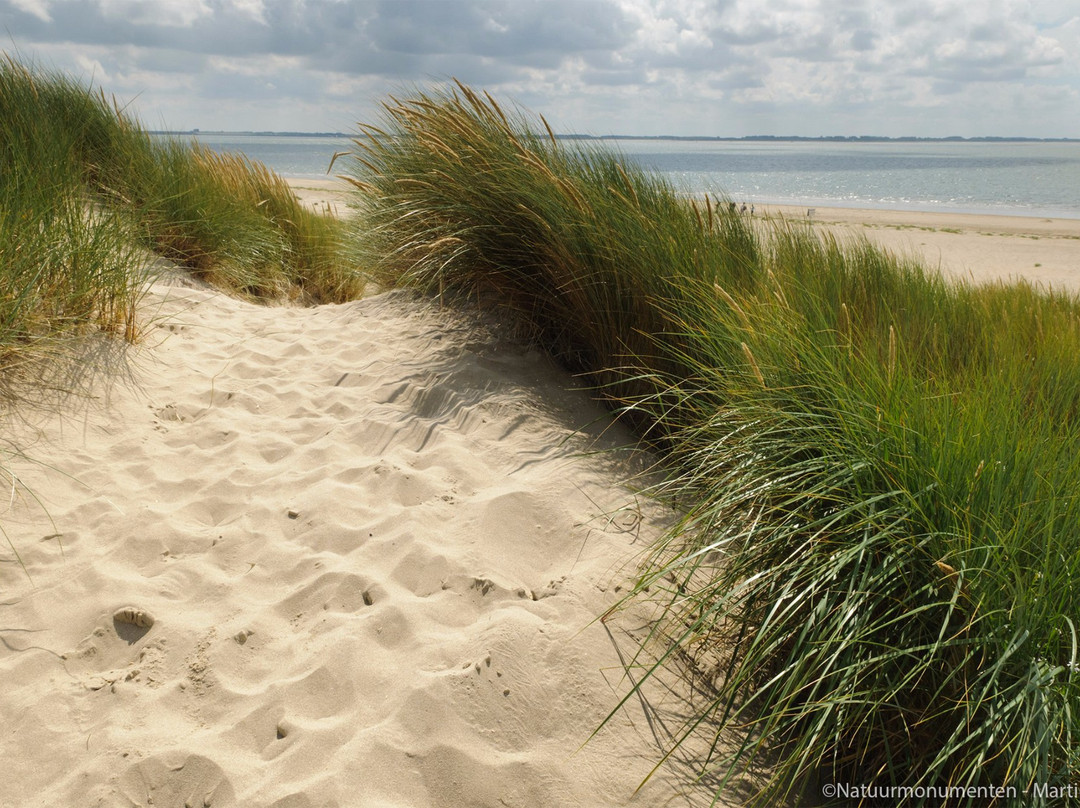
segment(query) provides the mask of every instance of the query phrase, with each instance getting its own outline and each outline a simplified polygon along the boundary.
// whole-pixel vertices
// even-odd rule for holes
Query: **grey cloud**
[[[258,24],[247,18],[242,26],[235,25],[228,15],[216,21],[199,20],[187,28],[155,23],[153,18],[144,14],[134,18],[105,13],[100,3],[93,0],[61,0],[50,5],[52,21],[46,22],[19,9],[9,2],[0,0],[0,24],[17,37],[36,43],[70,43],[109,46],[132,45],[149,48],[174,48],[199,52],[214,52],[230,42],[230,50],[244,52],[254,38],[248,28]]]
[[[445,3],[434,0],[401,3],[392,1],[379,3],[370,27],[373,44],[385,49],[417,53],[461,53],[528,61],[544,55],[616,50],[628,43],[633,30],[620,10],[608,2],[581,3],[568,0]]]
[[[981,5],[952,0],[481,0],[266,0],[261,19],[225,0],[204,0],[206,14],[195,7],[166,19],[153,15],[158,4],[133,0],[46,0],[51,20],[24,10],[13,0],[0,0],[0,26],[21,51],[59,54],[66,67],[97,63],[116,88],[177,107],[197,109],[200,95],[215,112],[227,101],[269,103],[280,98],[319,100],[331,85],[335,103],[354,89],[426,84],[451,76],[536,105],[564,105],[588,115],[634,121],[626,100],[649,98],[650,112],[638,111],[640,119],[672,124],[669,109],[692,109],[724,99],[742,116],[760,109],[802,124],[806,76],[815,76],[815,103],[831,113],[873,114],[902,105],[935,104],[934,96],[971,104],[978,85],[994,80],[1029,87],[1076,52],[1060,29],[1039,28],[1031,8],[1006,1]],[[1053,80],[1072,91],[1076,81],[1059,68]],[[1043,0],[1049,8],[1062,0]]]
[[[961,63],[936,66],[932,69],[923,72],[924,74],[943,81],[967,84],[974,82],[997,82],[1020,81],[1027,75],[1027,68],[1021,65],[1003,64],[993,64],[981,62]]]
[[[207,56],[200,54],[194,54],[189,51],[183,51],[172,48],[158,48],[139,51],[132,59],[140,69],[158,73],[186,73],[197,72],[203,69],[207,62]]]
[[[733,53],[751,55],[758,61],[773,58],[795,58],[818,62],[829,62],[844,58],[849,49],[866,49],[871,47],[876,38],[870,17],[860,9],[841,8],[837,11],[832,5],[824,5],[812,11],[787,12],[782,6],[775,8],[763,4],[758,14],[749,20],[740,19],[737,23],[725,20],[716,29],[715,38],[731,46]]]
[[[580,78],[584,84],[611,87],[620,87],[631,86],[645,83],[647,79],[645,70],[639,67],[621,69],[601,68],[590,68],[583,71]]]
[[[715,90],[741,90],[762,87],[764,82],[760,71],[751,66],[746,66],[730,70],[707,79],[706,85]]]
[[[953,81],[965,82],[1018,81],[1026,77],[1031,69],[1053,65],[1061,62],[1061,56],[1042,52],[1031,48],[1020,38],[1008,38],[996,36],[991,38],[954,41],[940,46],[930,55],[925,72],[933,77]]]
[[[97,0],[60,0],[51,6],[53,21],[48,23],[16,7],[8,0],[0,0],[0,25],[33,42],[65,42],[111,46],[128,44],[149,48],[171,48],[234,57],[268,54],[307,57],[326,67],[337,60],[344,71],[402,74],[425,72],[434,57],[462,55],[498,59],[517,67],[555,68],[567,55],[611,52],[627,44],[634,31],[618,8],[607,2],[578,3],[571,0],[522,0],[494,2],[443,2],[439,0],[335,2],[306,2],[302,0],[267,0],[264,23],[220,0],[210,3],[212,15],[196,18],[189,27],[156,23],[153,15],[144,11],[135,17],[107,14]]]
[[[951,4],[939,2],[935,0],[907,0],[907,2],[881,3],[880,8],[883,15],[883,25],[898,31],[929,25],[935,30],[951,29],[962,22],[968,7],[955,2]]]
[[[763,19],[757,19],[750,24],[737,27],[724,25],[715,29],[714,34],[719,40],[735,46],[750,46],[774,42],[784,37],[784,31],[771,20]]]
[[[850,40],[851,46],[854,50],[863,52],[872,50],[875,46],[878,40],[878,36],[872,31],[868,29],[862,28],[852,32]]]
[[[863,5],[842,8],[838,15],[835,29],[840,40],[846,38],[851,48],[858,53],[872,50],[879,39],[880,33],[876,30],[874,16],[864,3]]]
[[[934,82],[932,86],[935,95],[944,96],[952,96],[960,94],[964,90],[964,85],[959,82],[947,80],[940,80]]]

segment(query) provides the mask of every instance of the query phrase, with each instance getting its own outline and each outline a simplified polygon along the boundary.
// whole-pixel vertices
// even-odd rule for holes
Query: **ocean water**
[[[722,193],[737,201],[849,207],[962,212],[1080,218],[1080,142],[892,142],[882,143],[790,142],[618,141],[621,151],[641,164],[666,176],[675,186],[692,193]]]
[[[605,140],[604,145],[668,179],[676,189],[691,195],[713,194],[749,204],[781,204],[1001,214],[1080,219],[1080,142],[955,142],[681,141],[661,139]],[[198,135],[199,141],[216,150],[241,152],[288,177],[306,178],[325,177],[334,153],[350,148],[349,138],[325,136],[294,136],[208,133]]]
[[[201,144],[220,152],[237,152],[263,163],[283,176],[293,178],[326,178],[335,153],[348,150],[353,144],[347,137],[292,135],[270,135],[239,133],[199,133],[196,137]],[[340,172],[344,165],[334,165],[334,173]]]

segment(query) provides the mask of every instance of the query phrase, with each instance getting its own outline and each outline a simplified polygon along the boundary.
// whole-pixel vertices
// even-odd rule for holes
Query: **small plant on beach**
[[[1080,303],[1022,285],[957,285],[861,242],[843,243],[782,222],[757,229],[723,202],[682,200],[666,184],[600,149],[557,139],[543,120],[503,110],[494,100],[460,85],[447,91],[387,101],[382,125],[364,127],[350,160],[368,229],[363,246],[383,280],[511,312],[526,332],[577,371],[669,461],[673,478],[658,490],[683,511],[681,523],[650,552],[632,597],[660,603],[657,662],[635,661],[649,672],[688,658],[709,696],[671,744],[700,750],[699,770],[731,777],[757,758],[774,762],[756,803],[765,805],[833,781],[904,789],[889,805],[1012,805],[1020,794],[1032,804],[1080,805],[1067,791],[1080,769],[1080,639],[1075,622],[1080,604]]]

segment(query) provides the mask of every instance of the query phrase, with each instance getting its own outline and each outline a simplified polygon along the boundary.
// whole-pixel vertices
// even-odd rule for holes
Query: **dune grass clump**
[[[652,337],[668,324],[654,300],[672,294],[683,281],[708,278],[711,269],[695,241],[706,224],[726,241],[721,260],[735,292],[748,283],[758,267],[757,245],[744,219],[724,215],[719,205],[704,204],[694,217],[662,181],[583,143],[567,148],[546,128],[540,132],[514,126],[494,102],[485,103],[463,87],[464,100],[421,98],[389,107],[396,128],[386,131],[366,126],[351,158],[352,180],[361,193],[362,254],[374,277],[387,284],[406,283],[443,296],[465,296],[519,312],[518,322],[575,370],[587,370],[617,385],[607,393],[619,397],[627,386],[638,387],[631,374],[616,370],[627,358],[648,354],[656,364],[666,362]]]
[[[240,154],[220,154],[198,144],[177,138],[151,137],[125,118],[107,171],[98,183],[99,193],[112,204],[130,212],[143,242],[156,252],[187,267],[216,286],[256,299],[299,298],[314,302],[340,302],[361,296],[363,285],[359,272],[346,256],[346,236],[341,221],[306,210],[284,180],[263,165]]]
[[[343,301],[361,295],[364,281],[347,252],[347,238],[341,222],[305,209],[282,179],[262,165],[239,155],[219,155],[191,141],[149,136],[133,118],[101,94],[65,76],[27,67],[6,56],[0,67],[0,144],[12,168],[25,182],[41,186],[41,204],[50,205],[58,176],[79,207],[91,206],[95,211],[94,222],[123,216],[138,242],[227,290],[253,298],[298,298],[313,302]]]
[[[87,96],[78,86],[62,78],[41,86],[23,68],[9,61],[0,64],[0,374],[13,370],[27,361],[45,358],[60,348],[66,337],[93,326],[131,338],[135,329],[134,311],[143,278],[127,220],[115,212],[88,205],[77,153],[101,120],[75,109]]]
[[[757,804],[797,794],[819,794],[821,783],[865,784],[875,789],[862,803],[897,805],[1080,805],[1069,792],[1080,770],[1080,655],[1076,622],[1080,605],[1080,305],[1073,297],[1041,293],[1024,284],[977,287],[951,283],[861,242],[839,243],[792,225],[756,229],[726,204],[681,200],[667,185],[603,150],[558,140],[543,121],[504,112],[495,101],[460,85],[448,92],[389,100],[381,127],[365,126],[350,161],[368,225],[366,252],[385,283],[403,284],[509,311],[530,335],[579,372],[669,460],[674,475],[661,489],[684,512],[680,525],[651,550],[632,598],[651,598],[661,606],[659,666],[690,658],[710,697],[671,743],[699,749],[700,771],[732,776],[758,758],[774,762]]]

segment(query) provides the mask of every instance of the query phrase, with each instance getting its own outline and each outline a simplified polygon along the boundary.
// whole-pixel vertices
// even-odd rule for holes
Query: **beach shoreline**
[[[863,238],[897,255],[918,259],[926,268],[940,271],[949,277],[980,283],[1023,279],[1047,290],[1080,293],[1080,219],[859,208],[785,205],[754,205],[754,220],[767,224],[809,225],[819,232],[831,234],[842,241]],[[301,201],[314,209],[344,215],[348,212],[350,188],[343,180],[294,178],[287,180]]]
[[[1048,290],[1080,291],[1080,220],[1055,218],[919,211],[769,205],[755,208],[755,218],[774,222],[807,223],[842,240],[863,237],[897,255],[919,259],[925,267],[943,272],[947,276],[977,283],[1024,280]]]

